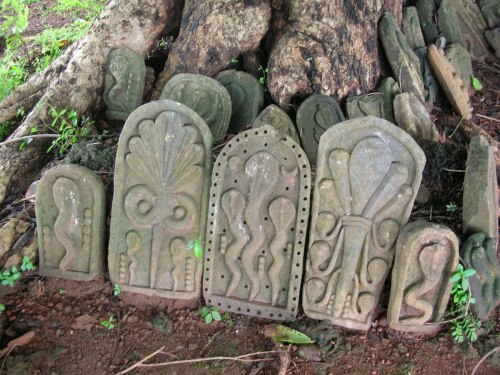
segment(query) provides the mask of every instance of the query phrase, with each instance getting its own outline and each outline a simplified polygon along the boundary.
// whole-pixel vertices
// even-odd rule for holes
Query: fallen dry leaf
[[[75,319],[75,324],[74,322],[71,326],[72,329],[84,329],[88,331],[90,331],[93,325],[99,322],[98,321],[97,319],[87,314],[85,314]]]
[[[35,335],[35,331],[30,331],[19,337],[15,339],[10,341],[7,345],[0,353],[0,358],[1,358],[11,351],[15,346],[23,346],[27,344],[33,339]]]

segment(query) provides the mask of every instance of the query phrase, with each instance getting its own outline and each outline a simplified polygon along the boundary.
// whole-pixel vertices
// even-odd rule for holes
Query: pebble
[[[198,348],[198,344],[194,343],[190,343],[192,344],[189,344],[188,349],[189,351],[193,351],[197,349]]]

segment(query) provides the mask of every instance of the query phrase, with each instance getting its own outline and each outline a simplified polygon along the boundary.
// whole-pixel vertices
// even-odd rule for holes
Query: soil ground
[[[7,310],[0,316],[1,347],[25,333],[34,331],[35,337],[24,345],[16,347],[0,360],[0,373],[61,375],[72,374],[116,374],[163,347],[162,353],[150,358],[149,363],[216,357],[233,357],[250,353],[276,351],[286,352],[290,360],[286,362],[286,355],[273,353],[256,357],[266,361],[241,362],[221,360],[137,369],[130,372],[140,374],[277,374],[281,369],[290,374],[469,374],[483,356],[500,343],[500,325],[498,309],[483,326],[480,338],[473,344],[455,344],[445,324],[436,335],[428,336],[397,332],[387,327],[385,317],[390,285],[385,289],[380,302],[378,318],[367,332],[349,331],[307,318],[300,314],[297,320],[287,325],[305,332],[317,342],[311,346],[279,346],[263,335],[264,326],[275,322],[228,313],[223,321],[206,325],[198,311],[198,306],[181,306],[177,302],[123,292],[114,297],[110,281],[105,279],[92,282],[79,282],[39,276],[36,271],[25,275],[14,288],[1,287],[0,294]],[[411,220],[423,218],[448,225],[457,233],[462,233],[460,211],[448,213],[445,206],[451,202],[461,206],[463,172],[466,153],[466,142],[459,129],[454,132],[460,119],[450,114],[446,104],[434,108],[432,115],[441,135],[441,142],[450,146],[453,151],[447,160],[427,168],[423,183],[429,190],[431,199],[426,204],[416,204]],[[474,113],[495,119],[474,116],[472,120],[499,141],[500,61],[492,56],[485,63],[474,63],[474,75],[483,83],[484,89],[471,95]],[[34,203],[25,202],[0,207],[0,223],[14,215],[34,220]],[[500,374],[500,354],[484,362],[476,374]],[[41,24],[61,24],[61,19],[40,19],[33,4],[33,33],[39,32]],[[101,171],[102,178],[111,191],[111,171]],[[107,329],[100,323],[113,317],[114,329]],[[10,197],[7,201],[12,202],[21,197]],[[439,165],[455,172],[435,168]]]

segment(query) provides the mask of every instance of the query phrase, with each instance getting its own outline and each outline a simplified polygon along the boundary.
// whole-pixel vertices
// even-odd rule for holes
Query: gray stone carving
[[[489,28],[495,28],[500,27],[500,0],[480,0],[478,1],[480,9]]]
[[[499,200],[495,160],[493,148],[483,136],[480,135],[473,137],[469,145],[463,188],[463,223],[464,233],[469,234],[480,232],[487,233],[490,238],[498,239],[498,226]]]
[[[462,82],[467,89],[469,90],[472,73],[473,75],[471,58],[469,53],[462,45],[457,43],[452,43],[454,44],[447,45],[445,49],[444,48],[444,53],[447,59],[454,68],[457,75],[461,78]]]
[[[410,48],[414,50],[417,48],[421,48],[426,46],[422,32],[418,15],[416,7],[404,7],[403,10],[401,30],[407,41]]]
[[[437,12],[437,16],[439,28],[442,35],[445,39],[447,44],[450,43],[459,43],[460,45],[464,45],[464,41],[457,12],[454,5],[452,4],[453,0],[439,0],[439,7]]]
[[[443,317],[450,295],[452,284],[449,280],[456,269],[458,262],[459,241],[456,235],[446,226],[430,223],[422,220],[406,225],[401,231],[396,244],[396,257],[392,272],[390,301],[387,313],[387,320],[390,327],[397,330],[430,333],[439,329],[440,325],[435,323],[439,322]]]
[[[475,269],[478,272],[469,279],[471,292],[472,296],[476,299],[476,303],[471,305],[472,310],[483,320],[488,319],[491,312],[500,302],[500,266],[498,262],[497,255],[496,243],[495,239],[489,238],[486,233],[477,233],[470,236],[462,247],[461,254],[467,268]]]
[[[393,107],[391,101],[390,106],[386,105],[386,96],[380,92],[376,92],[365,95],[359,96],[351,96],[346,98],[346,109],[348,118],[351,119],[368,116],[373,116],[383,118],[390,122],[395,123]]]
[[[426,44],[434,44],[439,37],[440,33],[437,22],[437,17],[438,7],[437,0],[417,0],[415,4],[418,14],[422,31]]]
[[[223,85],[216,80],[199,74],[183,73],[175,76],[167,82],[160,96],[160,99],[170,99],[185,105],[201,116],[208,126],[213,136],[215,142],[222,140],[227,131],[231,117],[232,107],[231,98],[228,92]]]
[[[103,184],[92,171],[76,165],[64,164],[53,168],[46,172],[37,186],[36,201],[36,212],[38,232],[40,274],[47,276],[52,276],[82,281],[88,281],[103,275],[104,256],[105,194]]]
[[[264,100],[264,91],[263,87],[253,75],[245,72],[233,70],[226,70],[217,74],[214,78],[222,84],[228,92],[231,98],[232,108],[232,112],[229,130],[231,133],[235,134],[243,130],[248,126],[252,124],[257,117],[263,106]]]
[[[125,121],[132,111],[141,105],[144,90],[146,70],[144,60],[141,56],[134,51],[127,48],[117,48],[110,53],[106,70],[105,81],[105,87],[103,97],[107,107],[106,112],[106,117],[111,120],[118,120]]]
[[[437,99],[439,91],[439,85],[436,78],[432,72],[431,68],[427,59],[427,47],[422,47],[414,50],[415,54],[419,60],[420,64],[420,71],[423,78],[425,97],[426,103],[434,104]]]
[[[496,57],[500,58],[500,27],[492,30],[488,30],[485,32],[485,36],[488,42],[493,48],[495,52]]]
[[[473,58],[481,60],[487,56],[488,52],[487,44],[484,36],[484,32],[487,28],[486,23],[477,4],[472,0],[450,0],[456,10],[458,17],[460,26],[463,36],[464,46]]]
[[[293,122],[290,118],[287,113],[277,106],[273,104],[265,108],[259,115],[253,124],[253,128],[258,128],[267,125],[271,126],[280,132],[292,138],[295,142],[300,143],[299,137],[296,130],[295,126]]]
[[[305,100],[298,109],[296,117],[296,121],[299,132],[299,136],[303,147],[311,164],[314,165],[316,161],[318,146],[321,135],[332,126],[345,120],[345,117],[337,103],[333,98],[325,95],[312,95]]]
[[[427,111],[423,104],[412,94],[404,93],[397,95],[394,101],[394,111],[397,125],[408,133],[414,138],[419,138],[434,141],[438,141],[439,136],[438,132]]]
[[[111,220],[108,262],[111,281],[121,285],[123,290],[168,298],[197,299],[201,293],[202,259],[197,258],[188,243],[204,238],[210,177],[212,136],[204,120],[192,110],[181,104],[167,99],[144,104],[130,115],[120,137],[116,160],[114,183],[115,187]]]
[[[379,26],[379,30],[384,50],[392,70],[394,76],[399,83],[402,91],[412,93],[417,96],[421,101],[425,100],[423,79],[420,74],[420,64],[418,59],[406,41],[404,36],[397,26],[393,17],[390,13],[385,13],[380,22]]]
[[[331,128],[322,136],[319,148],[312,211],[312,216],[303,300],[304,311],[310,318],[328,320],[332,323],[350,328],[365,330],[369,328],[380,293],[392,263],[395,243],[401,227],[407,222],[416,196],[425,162],[424,154],[417,144],[407,133],[383,119],[370,116],[346,121]]]
[[[311,189],[310,168],[305,153],[296,142],[268,125],[239,134],[226,145],[219,155],[213,169],[205,252],[204,295],[207,304],[217,306],[224,310],[276,320],[291,320],[296,316],[303,269],[302,267],[309,209],[309,198]]]

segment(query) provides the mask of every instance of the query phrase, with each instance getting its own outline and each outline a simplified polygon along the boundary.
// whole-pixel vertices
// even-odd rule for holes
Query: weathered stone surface
[[[486,23],[477,4],[472,0],[450,0],[456,10],[463,36],[464,46],[473,58],[481,60],[485,58],[488,53],[487,44],[484,36],[484,32],[487,28]]]
[[[253,128],[259,128],[265,125],[271,126],[281,133],[286,135],[292,138],[295,142],[300,143],[299,137],[296,130],[295,126],[293,122],[290,118],[287,113],[277,106],[273,104],[265,108],[259,115],[253,124]]]
[[[3,267],[1,268],[11,269],[13,266],[19,269],[23,262],[23,258],[26,257],[31,260],[33,264],[37,264],[39,259],[38,254],[38,243],[37,239],[34,235],[30,242],[23,246],[20,250],[8,257]]]
[[[12,247],[18,240],[28,229],[30,225],[29,221],[24,220],[16,218],[11,218],[0,227],[0,261],[12,248]]]
[[[114,181],[115,187],[112,210],[108,261],[111,281],[121,284],[123,290],[168,298],[187,299],[197,299],[201,293],[202,260],[195,257],[194,250],[188,246],[190,241],[202,240],[205,232],[211,162],[212,135],[204,120],[185,105],[168,100],[160,100],[143,105],[130,115],[120,137],[116,161]]]
[[[319,147],[312,211],[312,216],[303,300],[304,312],[312,318],[328,320],[332,323],[355,329],[368,329],[383,285],[392,263],[395,243],[401,227],[407,222],[416,196],[425,162],[425,156],[414,140],[404,131],[382,119],[370,116],[344,122],[329,129],[322,137]]]
[[[132,111],[141,105],[144,90],[146,70],[143,58],[133,50],[126,48],[116,48],[109,55],[105,78],[105,88],[103,98],[107,106],[106,115],[108,119],[125,121]]]
[[[422,47],[414,50],[415,54],[419,60],[420,64],[420,71],[423,78],[425,97],[426,102],[430,104],[434,104],[437,99],[439,91],[439,85],[432,71],[427,59],[427,47]]]
[[[296,119],[300,139],[311,165],[315,165],[316,161],[318,146],[321,135],[332,126],[345,120],[345,117],[337,103],[333,98],[325,95],[312,95],[305,100],[300,106],[297,112]]]
[[[387,318],[390,327],[397,330],[430,333],[440,328],[439,324],[427,324],[439,322],[443,317],[449,298],[452,284],[449,280],[457,267],[459,255],[459,241],[456,235],[450,229],[445,226],[421,220],[407,225],[402,229],[396,244],[396,257],[392,272],[391,289]]]
[[[478,2],[482,14],[489,28],[493,28],[500,27],[500,0],[479,0]]]
[[[436,0],[417,0],[415,4],[418,14],[422,31],[426,44],[426,45],[435,43],[440,34],[439,30],[436,16],[438,9],[438,5]]]
[[[462,247],[461,254],[467,268],[475,269],[478,272],[469,279],[471,292],[472,296],[476,299],[476,303],[471,305],[472,310],[483,320],[487,320],[491,312],[500,302],[500,266],[497,258],[496,243],[495,239],[489,238],[486,233],[476,233],[469,237]]]
[[[418,15],[416,7],[404,7],[403,12],[401,30],[407,41],[409,46],[412,50],[426,46],[422,32]]]
[[[66,164],[57,166],[49,170],[44,174],[37,187],[36,200],[36,211],[39,247],[39,257],[40,273],[44,275],[84,281],[95,279],[103,274],[105,213],[106,209],[104,188],[102,183],[92,171],[80,166]]]
[[[252,124],[257,117],[263,106],[264,100],[264,94],[263,87],[253,75],[245,72],[233,70],[226,70],[217,74],[214,78],[222,84],[226,89],[231,97],[232,109],[231,119],[229,127],[229,131],[234,134],[243,130],[248,126]]]
[[[452,3],[452,0],[440,0],[440,4],[437,13],[438,25],[440,31],[442,35],[445,39],[447,44],[450,43],[459,43],[460,45],[464,45],[464,39],[462,33],[458,16],[455,7]]]
[[[421,138],[433,141],[438,141],[439,134],[426,109],[420,101],[412,94],[403,93],[396,96],[394,103],[394,112],[397,125],[408,133],[414,138]]]
[[[488,30],[485,32],[485,36],[488,42],[493,48],[495,50],[495,54],[499,59],[500,57],[500,27],[492,30]]]
[[[446,58],[442,49],[438,49],[436,46],[432,44],[428,46],[427,52],[427,56],[432,69],[440,85],[451,104],[454,110],[459,115],[469,120],[472,116],[472,108],[470,105],[469,98],[466,86],[453,67]]]
[[[447,45],[444,50],[444,53],[447,59],[454,68],[456,72],[461,79],[467,90],[469,89],[470,85],[471,77],[473,73],[472,68],[472,64],[469,52],[460,44],[456,43],[452,43],[454,44]]]
[[[219,306],[224,310],[276,320],[291,320],[296,316],[303,269],[303,258],[308,219],[311,185],[309,164],[304,152],[296,142],[268,125],[239,134],[228,143],[220,153],[214,166],[210,195],[209,222],[206,239],[204,285],[204,297],[208,305]]]
[[[400,86],[403,92],[410,92],[414,94],[421,100],[425,100],[423,80],[420,74],[420,64],[418,59],[406,41],[404,36],[396,24],[392,15],[387,12],[382,18],[379,25],[379,30],[384,50],[394,75]]]
[[[222,140],[227,131],[231,117],[232,107],[231,98],[228,92],[221,83],[214,79],[199,74],[183,73],[175,76],[167,82],[161,94],[160,99],[170,99],[185,105],[201,116],[208,126],[213,136],[214,141]]]
[[[346,99],[346,109],[348,118],[351,119],[368,116],[373,116],[383,118],[390,122],[395,123],[393,107],[391,101],[390,107],[386,105],[386,102],[384,93],[377,92],[359,96],[351,96]]]
[[[463,223],[464,233],[469,234],[480,232],[487,233],[490,238],[498,239],[498,217],[499,209],[498,198],[499,200],[497,181],[495,159],[493,149],[482,135],[474,136],[469,145],[463,188]]]

